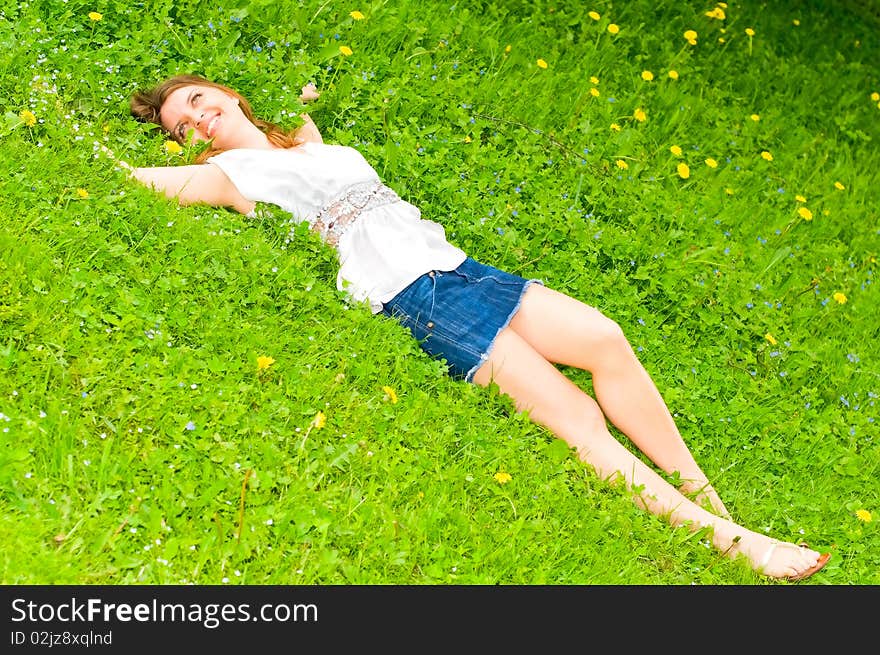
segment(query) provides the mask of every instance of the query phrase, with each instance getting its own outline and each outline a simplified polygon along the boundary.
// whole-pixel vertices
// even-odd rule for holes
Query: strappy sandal
[[[798,574],[791,576],[783,576],[783,579],[790,581],[797,581],[802,580],[812,575],[817,572],[825,566],[831,557],[831,553],[822,553],[819,557],[815,565]],[[758,570],[763,571],[772,558],[777,546],[781,545],[786,546],[791,546],[784,542],[774,541],[770,546],[762,559],[761,563]],[[796,545],[799,547],[810,547],[803,542]]]

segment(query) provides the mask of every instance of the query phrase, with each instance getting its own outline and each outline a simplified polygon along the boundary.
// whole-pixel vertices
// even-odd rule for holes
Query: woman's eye
[[[192,98],[192,103],[195,104],[197,99],[202,95],[200,92],[198,92],[194,94]]]

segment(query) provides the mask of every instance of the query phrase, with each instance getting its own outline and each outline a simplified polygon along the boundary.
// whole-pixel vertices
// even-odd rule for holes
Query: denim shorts
[[[474,374],[487,359],[497,336],[509,323],[519,308],[524,292],[533,283],[544,284],[541,280],[523,278],[480,263],[469,257],[459,267],[450,271],[431,271],[421,276],[383,305],[382,313],[397,320],[409,329],[424,351],[447,364],[451,377],[472,381]]]

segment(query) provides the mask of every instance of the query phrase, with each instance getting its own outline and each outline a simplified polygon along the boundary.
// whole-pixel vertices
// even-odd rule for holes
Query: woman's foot
[[[812,575],[824,567],[830,557],[829,553],[821,554],[805,545],[799,545],[789,542],[781,542],[756,533],[752,533],[740,539],[728,553],[732,558],[741,553],[747,556],[753,569],[759,573],[770,577],[792,581],[802,580]]]

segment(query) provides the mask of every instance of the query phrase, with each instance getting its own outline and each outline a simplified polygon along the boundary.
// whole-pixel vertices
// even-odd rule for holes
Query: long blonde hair
[[[252,108],[245,98],[232,89],[194,74],[181,74],[169,78],[152,88],[135,92],[130,100],[131,114],[139,120],[162,126],[160,115],[161,108],[169,95],[181,87],[195,85],[215,88],[236,98],[246,118],[262,131],[273,145],[282,148],[290,148],[303,143],[293,133],[285,130],[273,123],[255,117]],[[210,157],[220,153],[222,149],[210,146],[197,156],[196,163],[201,163]],[[163,129],[173,139],[182,143],[182,138],[169,132]]]

